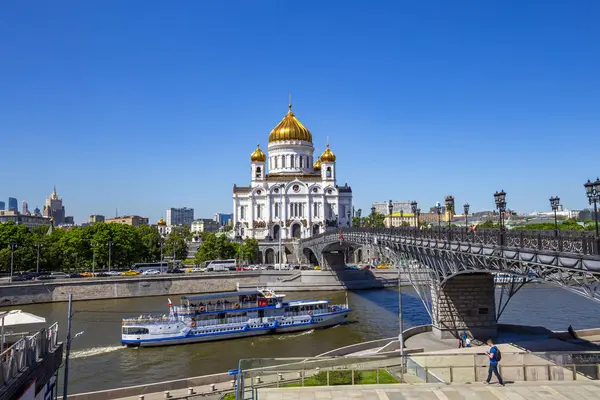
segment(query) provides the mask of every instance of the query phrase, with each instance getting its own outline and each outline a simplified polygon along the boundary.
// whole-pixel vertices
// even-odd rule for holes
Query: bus
[[[155,262],[153,263],[137,263],[132,266],[131,269],[136,271],[140,273],[142,273],[148,270],[157,270],[161,272],[161,273],[165,273],[167,271],[168,267],[168,262]]]
[[[229,259],[227,260],[212,260],[205,263],[206,272],[232,271],[236,271],[236,259]]]

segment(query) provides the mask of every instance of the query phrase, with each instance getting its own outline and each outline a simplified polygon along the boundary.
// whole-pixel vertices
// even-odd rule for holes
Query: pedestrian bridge
[[[407,227],[386,229],[362,228],[348,228],[324,233],[299,241],[299,253],[309,259],[316,259],[323,269],[336,269],[336,256],[350,250],[369,248],[398,267],[399,274],[410,281],[419,295],[432,319],[435,333],[442,337],[455,336],[460,330],[470,330],[473,335],[483,337],[495,334],[497,321],[509,300],[524,284],[534,281],[555,285],[600,303],[600,242],[591,232],[583,231],[568,232],[484,229],[474,232],[459,228],[443,228],[421,229]],[[423,270],[428,272],[428,284],[423,284]],[[497,306],[496,293],[500,283],[501,289]],[[419,271],[419,280],[415,278],[415,271]]]

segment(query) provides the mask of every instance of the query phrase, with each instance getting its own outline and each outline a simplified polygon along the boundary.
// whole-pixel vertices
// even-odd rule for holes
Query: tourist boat
[[[347,300],[344,305],[332,305],[328,300],[304,300],[284,301],[285,294],[276,294],[272,289],[260,288],[254,291],[219,293],[181,297],[181,305],[175,306],[168,299],[169,313],[161,316],[153,315],[144,315],[134,318],[123,318],[122,323],[122,334],[121,343],[130,347],[140,347],[159,346],[230,339],[277,333],[285,333],[333,326],[344,322],[350,311]]]

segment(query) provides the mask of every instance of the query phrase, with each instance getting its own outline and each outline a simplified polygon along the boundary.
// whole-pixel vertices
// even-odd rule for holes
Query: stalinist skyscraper
[[[54,225],[60,225],[65,223],[65,209],[62,203],[62,198],[59,198],[56,191],[56,187],[54,187],[52,194],[46,198],[46,203],[43,209],[43,216],[48,217],[54,218]]]

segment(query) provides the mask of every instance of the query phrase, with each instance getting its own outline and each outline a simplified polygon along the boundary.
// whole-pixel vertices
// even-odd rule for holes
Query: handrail
[[[44,328],[32,335],[18,340],[0,354],[0,385],[5,385],[26,368],[32,368],[50,352],[54,351],[58,346],[58,321],[47,328]]]

